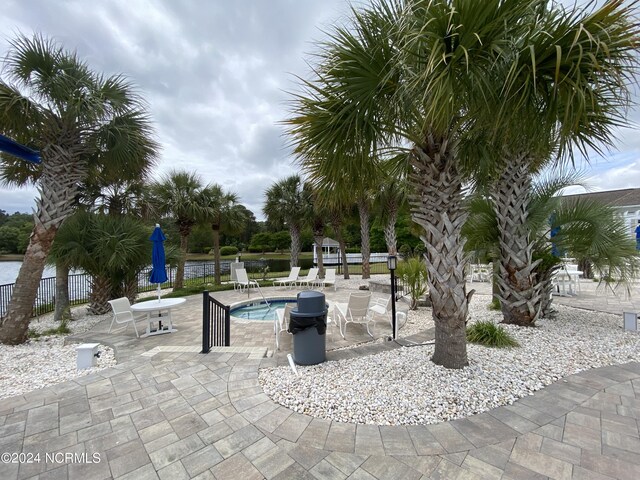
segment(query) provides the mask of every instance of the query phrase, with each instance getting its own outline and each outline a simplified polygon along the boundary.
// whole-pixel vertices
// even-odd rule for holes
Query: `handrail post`
[[[224,310],[225,314],[225,346],[230,346],[230,306],[225,306]]]
[[[203,295],[203,324],[202,351],[201,353],[205,354],[209,353],[210,349],[210,325],[211,321],[210,316],[210,311],[209,292],[204,290]]]

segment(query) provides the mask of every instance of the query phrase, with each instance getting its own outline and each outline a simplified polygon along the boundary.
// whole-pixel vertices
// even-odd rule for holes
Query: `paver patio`
[[[191,297],[175,315],[178,333],[137,340],[132,331],[107,336],[105,322],[84,338],[108,342],[116,347],[120,364],[99,373],[0,401],[0,452],[30,455],[18,463],[4,457],[0,465],[0,478],[165,479],[346,479],[525,479],[530,478],[579,479],[640,479],[640,362],[601,368],[574,374],[510,405],[467,418],[434,425],[396,427],[347,424],[304,416],[274,403],[262,392],[257,379],[259,368],[283,362],[284,353],[269,358],[273,348],[272,323],[242,325],[245,335],[232,329],[232,347],[205,355],[197,353],[200,346],[201,296]],[[384,348],[399,348],[383,342],[330,353],[330,357],[365,354]],[[592,295],[592,307],[603,304],[586,284],[580,299],[583,303]],[[346,345],[335,328],[329,336],[328,348]],[[328,292],[327,297],[343,301],[349,292]],[[360,343],[367,335],[348,335],[349,343]],[[488,293],[487,285],[473,283],[473,288]],[[218,294],[230,301],[238,293]],[[572,297],[558,303],[572,302]]]

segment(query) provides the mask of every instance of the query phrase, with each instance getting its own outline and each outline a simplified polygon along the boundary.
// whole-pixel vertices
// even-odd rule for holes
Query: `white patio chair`
[[[137,337],[139,337],[135,321],[147,317],[144,315],[135,316],[131,308],[130,300],[126,297],[120,298],[108,301],[113,311],[113,318],[108,331],[110,334],[114,324],[127,324],[132,323]],[[128,325],[125,325],[125,330]]]
[[[387,298],[378,298],[372,299],[369,309],[371,313],[371,318],[375,323],[376,316],[380,316],[386,321],[388,321],[391,328],[393,328],[391,301],[392,297],[391,295]],[[396,310],[396,329],[399,330],[406,324],[407,318],[407,314]]]
[[[372,320],[369,308],[372,293],[351,293],[347,304],[335,304],[333,313],[334,319],[338,325],[342,337],[345,338],[347,324],[352,323],[358,323],[365,324],[368,333],[373,339],[373,335],[369,328],[369,324]],[[341,324],[344,322],[344,330]]]
[[[293,267],[290,272],[288,277],[284,278],[278,278],[273,281],[274,286],[278,284],[284,286],[293,286],[297,282],[299,274],[301,267]]]
[[[318,284],[324,289],[327,285],[331,285],[334,287],[334,291],[336,291],[336,269],[327,269],[325,272],[325,278],[323,279],[318,280]]]
[[[310,269],[306,277],[302,279],[298,279],[298,283],[302,286],[303,284],[307,286],[307,288],[311,288],[312,286],[316,284],[319,269],[314,267],[315,268],[310,268]]]
[[[237,268],[236,271],[236,280],[234,285],[234,289],[238,289],[242,292],[245,288],[250,289],[252,285],[259,289],[259,285],[257,281],[249,279],[245,268]]]
[[[279,350],[279,336],[282,331],[288,332],[290,316],[291,312],[295,306],[295,303],[291,302],[287,302],[284,309],[276,309],[276,318],[274,322],[274,328],[276,343],[276,350]]]

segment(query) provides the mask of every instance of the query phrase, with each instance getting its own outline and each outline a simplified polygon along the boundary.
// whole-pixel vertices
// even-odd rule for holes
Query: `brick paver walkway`
[[[258,386],[258,368],[276,365],[283,356],[265,357],[272,345],[236,345],[236,351],[215,352],[208,355],[196,354],[200,340],[197,320],[200,296],[189,300],[176,323],[181,332],[139,340],[126,335],[104,335],[103,324],[92,335],[116,346],[120,363],[108,370],[0,402],[0,451],[5,453],[0,464],[0,479],[51,478],[94,479],[264,479],[540,479],[640,479],[640,362],[589,370],[566,378],[510,405],[471,417],[435,425],[399,427],[346,424],[307,417],[273,403]],[[381,348],[390,348],[388,344],[365,345],[350,354],[361,354]],[[270,323],[262,333],[270,338]]]

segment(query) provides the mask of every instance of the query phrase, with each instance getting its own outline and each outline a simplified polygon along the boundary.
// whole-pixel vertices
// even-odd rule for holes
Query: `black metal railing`
[[[205,354],[209,353],[211,346],[230,346],[230,307],[219,302],[209,295],[209,291],[203,291],[203,312],[202,349],[201,353]]]
[[[48,277],[41,279],[36,299],[33,307],[32,316],[37,316],[54,311],[55,306],[56,284],[56,277]],[[68,286],[68,292],[71,306],[89,302],[92,285],[91,276],[85,273],[76,273],[69,275]],[[201,283],[213,283],[215,276],[214,262],[204,262],[202,263],[186,263],[184,272],[185,286],[191,281]],[[243,262],[249,278],[255,280],[277,276],[282,276],[280,272],[269,272],[266,276],[263,272],[264,266],[268,264],[263,260],[249,260]],[[149,282],[151,268],[148,267],[139,272],[137,281],[138,293],[151,292],[157,288],[157,284]],[[14,284],[0,285],[0,317],[4,316],[13,292]],[[230,281],[230,261],[222,261],[220,272],[222,282]],[[176,274],[176,267],[167,268],[168,280],[160,287],[165,288],[173,288]],[[371,274],[378,274],[389,273],[385,263],[371,263]],[[349,264],[354,267],[352,273],[359,274],[362,266],[358,264]]]

